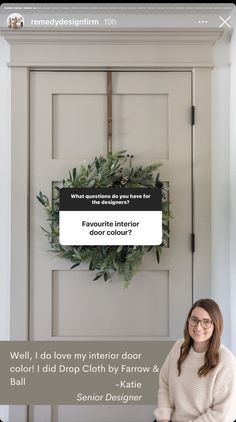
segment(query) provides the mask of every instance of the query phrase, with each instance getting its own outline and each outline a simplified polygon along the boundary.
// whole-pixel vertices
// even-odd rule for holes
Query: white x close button
[[[220,18],[222,22],[219,26],[220,28],[224,26],[224,25],[230,28],[231,28],[231,25],[227,22],[230,20],[231,16],[226,17],[228,18],[222,18],[220,15],[219,18]]]

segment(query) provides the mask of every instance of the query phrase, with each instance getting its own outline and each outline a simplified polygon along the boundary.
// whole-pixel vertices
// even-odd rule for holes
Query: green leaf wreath
[[[168,191],[160,180],[160,175],[157,171],[161,165],[160,163],[146,166],[141,166],[133,167],[132,164],[133,155],[127,155],[125,150],[114,153],[109,153],[107,159],[102,156],[96,157],[92,163],[86,166],[82,165],[78,168],[69,171],[69,178],[63,181],[63,187],[70,188],[114,187],[125,188],[137,188],[160,187],[162,190],[162,227],[163,233],[161,245],[154,246],[62,246],[59,242],[59,201],[60,187],[56,186],[53,191],[53,199],[51,205],[47,196],[40,192],[37,198],[45,208],[50,227],[50,231],[42,228],[48,238],[51,247],[50,251],[56,252],[58,256],[68,259],[72,262],[71,270],[84,262],[89,263],[89,271],[97,271],[93,281],[103,277],[105,281],[111,281],[113,273],[117,273],[123,278],[126,287],[140,264],[145,253],[154,250],[159,264],[160,255],[162,248],[168,244],[169,230],[169,221],[171,217],[169,207]]]

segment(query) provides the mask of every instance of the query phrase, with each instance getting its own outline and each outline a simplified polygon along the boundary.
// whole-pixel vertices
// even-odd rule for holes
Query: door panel
[[[138,339],[175,339],[181,336],[184,318],[191,304],[192,292],[192,257],[190,247],[191,219],[191,130],[190,117],[191,95],[191,72],[113,72],[113,151],[126,149],[135,156],[133,165],[162,162],[161,179],[169,184],[171,207],[174,217],[170,224],[171,234],[169,246],[163,251],[160,264],[156,262],[155,254],[148,253],[128,289],[123,289],[122,283],[116,275],[111,283],[91,282],[93,276],[85,265],[69,272],[70,262],[59,259],[47,252],[48,244],[39,226],[46,227],[44,210],[35,198],[40,190],[51,198],[53,183],[61,181],[73,167],[88,163],[97,155],[106,154],[106,72],[32,72],[30,84],[30,163],[31,167],[30,190],[31,210],[30,251],[30,336],[31,340]],[[57,422],[87,422],[111,420],[121,422],[152,420],[152,409],[148,406],[142,406],[142,415],[138,406],[54,406],[52,411]],[[40,422],[40,405],[35,409],[31,409],[33,422]]]
[[[80,336],[86,338],[113,338],[115,333],[116,337],[130,338],[139,337],[168,337],[169,331],[168,322],[168,271],[158,271],[158,284],[155,271],[140,271],[138,275],[134,277],[132,283],[128,289],[121,288],[121,283],[115,277],[112,283],[91,283],[91,274],[87,271],[67,272],[69,271],[53,271],[52,280],[52,336],[57,337],[76,337],[80,332]],[[131,314],[130,306],[133,302],[135,296],[135,303]],[[76,297],[73,292],[77,292]],[[88,313],[88,306],[90,310]]]

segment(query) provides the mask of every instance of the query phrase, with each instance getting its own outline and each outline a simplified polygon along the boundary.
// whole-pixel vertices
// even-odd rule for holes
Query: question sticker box
[[[156,187],[153,188],[61,188],[60,193],[59,230],[60,234],[59,239],[60,244],[65,245],[95,245],[160,245],[162,242],[162,197],[161,188]]]

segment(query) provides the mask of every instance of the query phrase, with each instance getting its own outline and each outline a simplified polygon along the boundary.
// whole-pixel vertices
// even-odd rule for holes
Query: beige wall
[[[214,47],[214,61],[215,67],[212,73],[212,290],[214,299],[219,303],[223,313],[225,323],[223,337],[223,342],[230,348],[230,286],[229,263],[229,159],[229,103],[230,81],[230,47],[229,34],[227,30]]]
[[[212,241],[212,280],[213,296],[220,305],[224,315],[225,324],[223,337],[223,341],[236,355],[236,332],[235,328],[236,320],[236,310],[235,306],[236,294],[236,257],[235,253],[236,247],[236,167],[236,122],[235,118],[236,102],[236,37],[233,32],[236,28],[236,10],[233,11],[231,18],[232,31],[227,31],[214,48],[214,58],[215,66],[212,76],[212,115],[213,119],[212,124]]]

